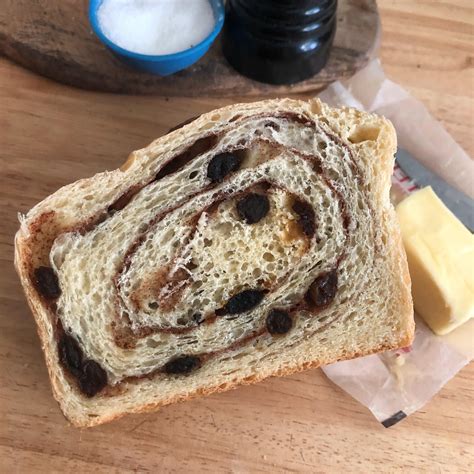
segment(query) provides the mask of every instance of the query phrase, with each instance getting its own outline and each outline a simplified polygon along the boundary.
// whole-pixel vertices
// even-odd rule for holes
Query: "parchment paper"
[[[469,321],[447,336],[436,336],[426,325],[421,318],[416,316],[416,330],[414,344],[409,348],[337,363],[322,368],[328,377],[362,404],[368,407],[375,417],[388,428],[420,408],[431,398],[463,367],[471,361],[474,355],[474,319]],[[386,78],[378,60],[374,59],[367,66],[348,81],[334,83],[319,95],[322,100],[332,105],[344,105],[381,114],[391,120],[397,131],[398,145],[411,153],[414,157],[456,187],[474,198],[474,163],[441,125],[429,113],[422,103],[410,96],[403,88]],[[392,181],[392,200],[396,203],[407,194],[416,190],[416,186],[403,173],[400,169],[396,167]]]

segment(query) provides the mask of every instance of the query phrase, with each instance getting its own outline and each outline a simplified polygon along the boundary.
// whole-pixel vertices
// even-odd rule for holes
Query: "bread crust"
[[[271,376],[284,376],[337,361],[350,359],[388,350],[409,346],[413,340],[414,330],[413,309],[410,290],[411,286],[405,254],[394,212],[387,206],[384,224],[392,238],[390,259],[394,280],[398,284],[396,297],[399,303],[399,316],[400,326],[398,338],[393,344],[382,344],[367,351],[345,354],[338,358],[314,360],[298,364],[290,365],[270,374],[264,373],[257,374],[227,383],[198,388],[186,394],[168,398],[157,402],[138,404],[131,409],[121,410],[106,410],[93,417],[69,409],[67,398],[68,390],[61,375],[62,368],[58,362],[55,346],[53,342],[54,321],[31,283],[29,271],[31,252],[28,243],[31,223],[40,215],[48,210],[57,210],[50,207],[50,198],[47,198],[30,211],[26,217],[21,218],[21,226],[15,237],[15,265],[36,323],[54,395],[67,419],[76,427],[90,427],[117,419],[128,413],[140,413],[153,411],[165,405],[232,389],[240,385],[254,384]],[[146,151],[169,144],[194,134],[202,132],[206,124],[214,122],[216,114],[223,117],[269,110],[292,110],[298,112],[303,111],[319,120],[325,121],[331,130],[348,140],[353,124],[362,117],[366,118],[368,115],[352,109],[332,109],[317,100],[306,102],[284,99],[280,100],[269,100],[254,104],[238,104],[204,114],[193,122],[155,141],[145,149],[131,154],[126,163],[120,168],[112,172],[97,175],[65,187],[54,193],[56,199],[61,196],[66,197],[74,185],[80,184],[83,188],[94,189],[103,185],[103,179],[113,182],[126,181],[123,176],[134,171],[134,166],[142,160]],[[386,140],[378,165],[383,169],[380,174],[386,177],[386,182],[382,182],[374,192],[379,193],[381,201],[388,200],[388,191],[394,152],[396,148],[396,136],[392,125],[384,119],[370,115],[372,120],[378,120]],[[347,127],[338,129],[339,123],[345,121]]]

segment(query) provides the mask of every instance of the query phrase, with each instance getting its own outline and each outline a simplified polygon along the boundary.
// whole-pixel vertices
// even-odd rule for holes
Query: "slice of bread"
[[[63,187],[24,215],[15,242],[15,264],[37,324],[55,396],[67,418],[76,426],[94,426],[127,413],[149,411],[170,403],[255,382],[273,375],[283,375],[329,363],[411,344],[414,328],[409,274],[389,191],[396,137],[392,124],[380,117],[350,109],[332,109],[317,100],[306,102],[284,99],[229,106],[204,115],[131,154],[123,167]]]

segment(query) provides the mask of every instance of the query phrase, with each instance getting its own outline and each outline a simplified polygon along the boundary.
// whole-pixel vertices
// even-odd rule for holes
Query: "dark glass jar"
[[[326,63],[335,33],[337,0],[227,0],[225,22],[223,32],[223,51],[226,58],[235,69],[242,74],[258,81],[273,84],[291,84],[307,79],[320,71]]]

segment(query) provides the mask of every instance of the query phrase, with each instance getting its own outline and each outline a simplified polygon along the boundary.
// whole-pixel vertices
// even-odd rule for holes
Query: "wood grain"
[[[272,86],[248,79],[236,73],[222,56],[220,38],[213,45],[208,54],[188,69],[168,77],[161,77],[135,71],[124,65],[104,47],[92,32],[87,17],[87,0],[1,0],[3,6],[0,10],[0,52],[22,65],[45,76],[64,83],[87,89],[123,93],[168,95],[172,96],[229,95],[282,94],[320,89],[332,81],[352,75],[366,64],[376,39],[379,26],[379,19],[375,0],[339,0],[336,36],[328,63],[319,74],[307,80],[291,86]]]
[[[144,145],[187,117],[242,99],[238,97],[223,99],[198,99],[121,96],[88,92],[57,84],[28,72],[4,59],[0,61],[0,367],[0,472],[118,472],[232,472],[236,473],[281,472],[365,473],[396,472],[473,472],[474,460],[474,365],[467,366],[421,410],[387,431],[366,410],[325,378],[319,369],[166,408],[156,414],[131,416],[108,425],[81,431],[68,426],[52,397],[47,374],[35,327],[12,266],[13,236],[18,226],[16,212],[23,212],[63,184],[121,164],[129,151]],[[388,75],[422,100],[472,156],[474,149],[472,134],[474,96],[473,87],[473,13],[471,0],[444,1],[383,1],[379,2],[384,32],[380,54]]]

